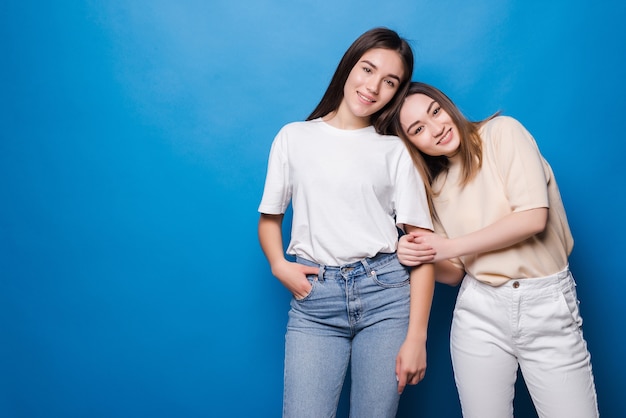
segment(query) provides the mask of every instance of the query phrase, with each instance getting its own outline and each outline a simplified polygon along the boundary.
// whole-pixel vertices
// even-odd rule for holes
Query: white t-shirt
[[[291,201],[293,212],[291,239],[286,252],[325,265],[340,266],[382,253],[392,253],[396,251],[398,239],[397,227],[407,224],[433,230],[432,222],[429,214],[424,185],[402,141],[398,137],[379,135],[372,126],[355,130],[344,130],[333,127],[320,119],[291,123],[283,127],[274,139],[270,153],[264,192],[258,211],[267,214],[284,214]]]

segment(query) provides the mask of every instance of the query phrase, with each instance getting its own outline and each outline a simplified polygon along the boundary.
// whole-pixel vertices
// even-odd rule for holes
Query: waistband
[[[378,268],[391,262],[398,257],[395,252],[393,253],[379,253],[373,257],[369,258],[365,258],[354,262],[339,266],[331,266],[319,264],[301,257],[296,257],[296,262],[300,264],[317,267],[319,268],[318,277],[319,281],[323,281],[325,276],[338,274],[345,275],[355,275],[364,274],[369,275]]]
[[[499,286],[495,287],[480,281],[467,273],[462,284],[466,286],[472,283],[479,286],[486,286],[487,288],[498,289],[509,288],[531,290],[541,290],[549,288],[568,278],[573,278],[569,269],[569,265],[562,270],[554,274],[546,276],[533,278],[511,279]]]

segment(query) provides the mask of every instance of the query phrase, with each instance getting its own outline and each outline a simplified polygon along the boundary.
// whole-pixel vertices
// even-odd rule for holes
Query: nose
[[[378,94],[379,90],[380,82],[381,84],[382,80],[379,80],[375,77],[371,77],[368,81],[366,87],[369,92],[373,94]]]
[[[445,131],[445,126],[441,124],[436,121],[431,121],[431,127],[434,137],[439,137],[443,135]]]

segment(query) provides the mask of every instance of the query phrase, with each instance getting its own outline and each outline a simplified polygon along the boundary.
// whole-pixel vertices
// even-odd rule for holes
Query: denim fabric
[[[542,278],[527,278],[510,281],[497,288],[482,283],[469,276],[465,277],[457,297],[451,332],[451,352],[456,382],[465,418],[502,418],[513,417],[514,384],[519,366],[540,418],[593,418],[598,416],[596,395],[590,357],[582,332],[582,319],[579,312],[575,283],[568,269],[557,274]]]
[[[410,289],[408,270],[399,263],[395,254],[381,255],[339,267],[322,266],[303,259],[297,259],[298,263],[320,267],[320,274],[308,276],[313,288],[305,298],[298,300],[292,298],[286,336],[285,357],[283,418],[322,418],[335,416],[340,395],[349,364],[351,373],[350,417],[375,418],[394,417],[398,408],[399,397],[395,372],[395,361],[398,351],[406,336],[408,326]]]

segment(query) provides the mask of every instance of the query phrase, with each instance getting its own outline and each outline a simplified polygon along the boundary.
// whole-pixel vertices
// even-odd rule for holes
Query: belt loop
[[[364,268],[366,275],[369,276],[372,274],[372,270],[367,261],[367,259],[362,259],[360,261]]]
[[[571,271],[569,269],[569,264],[565,269],[558,274],[558,278],[561,280],[565,278],[566,278],[571,275]]]
[[[320,265],[319,267],[318,274],[318,280],[321,282],[325,281],[324,280],[324,276],[325,270],[324,265]]]

